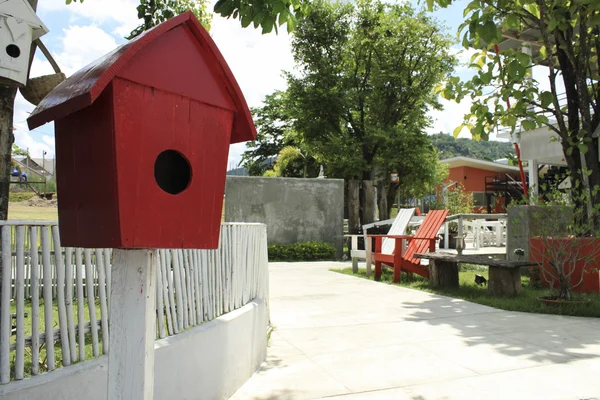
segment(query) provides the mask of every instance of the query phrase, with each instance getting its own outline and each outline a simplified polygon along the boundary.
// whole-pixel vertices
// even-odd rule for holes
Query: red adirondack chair
[[[382,264],[388,265],[394,268],[393,279],[394,282],[400,282],[401,270],[416,273],[429,279],[429,270],[420,264],[420,259],[415,257],[415,254],[435,251],[435,243],[437,239],[437,234],[448,214],[449,210],[433,210],[428,213],[414,236],[404,235],[367,235],[370,237],[375,237],[376,242],[373,257],[375,264],[375,280],[381,280]],[[381,253],[382,243],[382,238],[391,238],[395,239],[395,249],[392,255]],[[405,240],[409,242],[405,252],[403,243]]]

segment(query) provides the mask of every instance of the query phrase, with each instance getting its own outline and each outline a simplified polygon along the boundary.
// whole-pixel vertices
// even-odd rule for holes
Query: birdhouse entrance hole
[[[15,44],[11,44],[6,47],[6,52],[9,56],[13,58],[17,58],[20,56],[21,52],[20,48],[16,45]]]
[[[182,192],[188,187],[191,180],[191,167],[187,159],[179,152],[175,150],[166,150],[159,154],[155,162],[154,169],[154,173],[155,179],[159,187],[164,191],[170,194],[176,195]]]

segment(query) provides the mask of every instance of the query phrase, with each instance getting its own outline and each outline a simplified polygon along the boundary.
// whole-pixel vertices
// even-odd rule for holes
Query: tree
[[[127,39],[132,39],[145,31],[175,16],[187,11],[192,11],[207,30],[210,30],[210,24],[213,16],[207,10],[207,2],[203,0],[141,0],[137,8],[138,14],[138,18],[143,20],[142,24],[133,30]]]
[[[314,159],[307,155],[303,154],[300,149],[292,146],[285,146],[279,153],[276,161],[272,169],[266,171],[264,176],[277,177],[295,177],[299,178],[316,177],[318,173],[318,167]]]
[[[455,130],[455,136],[466,126],[475,138],[487,140],[490,134],[499,125],[510,128],[514,132],[546,127],[558,135],[573,183],[582,182],[575,186],[591,195],[576,198],[590,198],[590,207],[600,204],[600,193],[592,189],[600,185],[600,165],[598,157],[598,139],[596,134],[600,124],[600,88],[598,72],[600,68],[600,2],[585,0],[473,0],[464,11],[465,21],[460,27],[464,47],[478,50],[471,59],[471,66],[475,71],[475,76],[466,82],[452,77],[441,90],[442,96],[459,102],[469,95],[474,101],[470,113],[465,116],[463,124]],[[540,32],[540,39],[534,44],[539,50],[539,58],[535,61],[548,66],[548,90],[531,78],[529,70],[534,62],[531,56],[518,49],[510,49],[497,52],[495,46],[502,38],[502,32],[519,32],[527,29]],[[427,0],[430,10],[435,3],[445,8],[451,0]],[[564,85],[566,102],[560,102],[559,83]]]
[[[257,138],[253,141],[246,143],[247,150],[243,153],[240,165],[248,169],[250,176],[262,176],[273,164],[276,157],[285,146],[295,146],[291,133],[291,117],[288,112],[286,101],[286,92],[277,91],[272,94],[266,96],[263,102],[263,106],[255,108],[251,110],[257,131]]]
[[[8,216],[8,202],[12,164],[11,155],[14,142],[13,123],[14,106],[17,90],[17,86],[0,86],[0,220],[6,220]],[[27,0],[35,12],[37,8],[38,0]],[[35,44],[32,44],[30,63],[33,61],[33,54],[36,48]]]
[[[350,179],[355,177],[366,180],[381,178],[386,182],[392,168],[400,169],[406,164],[402,161],[415,153],[421,154],[424,145],[434,152],[427,140],[419,140],[429,123],[426,114],[430,108],[440,108],[433,88],[452,71],[456,61],[449,49],[452,42],[442,31],[435,21],[420,12],[416,12],[407,4],[388,4],[378,1],[361,0],[356,3],[332,3],[324,1],[315,1],[297,27],[292,40],[292,50],[298,74],[287,74],[288,85],[287,96],[292,129],[301,137],[313,157],[320,163],[325,164],[327,176]],[[415,169],[423,171],[434,166],[416,162]],[[401,146],[409,138],[416,147]],[[394,187],[389,196],[394,196]]]
[[[565,193],[554,188],[545,195],[545,201],[536,203],[531,209],[531,219],[535,224],[536,235],[531,241],[532,260],[540,262],[539,277],[549,284],[550,288],[548,299],[568,300],[572,299],[572,289],[581,290],[585,275],[594,271],[600,260],[600,247],[597,242],[600,237],[600,231],[598,226],[590,228],[588,221],[589,209],[580,205],[588,203],[587,199],[575,199],[580,195],[587,196],[594,195],[600,188],[596,187],[591,191],[580,191],[573,187]],[[600,210],[600,205],[596,205],[592,209],[593,216],[597,217]]]
[[[285,24],[288,32],[294,31],[298,22],[308,10],[309,4],[309,0],[265,0],[258,2],[254,2],[247,0],[219,0],[215,3],[214,12],[224,17],[228,18],[232,17],[236,19],[240,20],[242,27],[248,27],[251,23],[256,28],[261,27],[263,33],[269,33],[273,30],[278,31],[278,26]]]

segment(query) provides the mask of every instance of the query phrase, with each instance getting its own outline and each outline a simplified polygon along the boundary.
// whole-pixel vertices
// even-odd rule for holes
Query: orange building
[[[522,198],[523,194],[523,187],[520,181],[519,167],[499,163],[460,156],[440,161],[449,166],[449,176],[447,180],[448,183],[456,183],[463,186],[464,190],[473,194],[474,202],[476,208],[475,212],[501,213],[505,213],[505,205],[509,203],[513,200]]]

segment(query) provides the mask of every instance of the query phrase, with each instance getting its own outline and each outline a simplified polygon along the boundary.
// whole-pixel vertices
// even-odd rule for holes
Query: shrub
[[[9,195],[9,202],[20,202],[28,200],[32,198],[35,194],[36,193],[30,192],[10,192]]]
[[[289,244],[268,244],[268,253],[269,261],[307,261],[330,260],[335,259],[336,248],[331,243],[316,242],[308,242]]]

